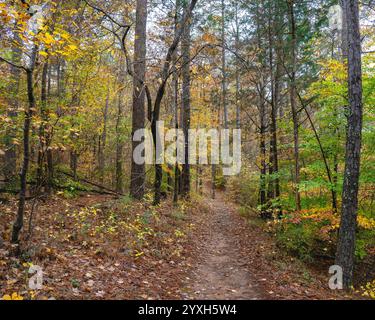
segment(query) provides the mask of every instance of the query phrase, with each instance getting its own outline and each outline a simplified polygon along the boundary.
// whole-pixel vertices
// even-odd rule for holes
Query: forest
[[[375,2],[370,0],[38,0],[0,0],[0,300],[375,300]]]

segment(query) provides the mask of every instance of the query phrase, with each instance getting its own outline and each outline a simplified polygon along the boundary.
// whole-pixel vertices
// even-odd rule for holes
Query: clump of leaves
[[[340,224],[340,216],[329,209],[321,208],[316,208],[288,214],[280,221],[273,221],[268,224],[269,231],[276,234],[277,244],[303,260],[313,260],[313,256],[322,255],[329,253],[334,254],[335,245],[337,234]],[[358,232],[356,250],[356,255],[358,259],[363,259],[367,256],[369,248],[374,245],[375,224],[375,220],[360,215],[358,219]]]
[[[10,295],[4,295],[1,300],[16,300],[21,301],[19,300],[24,300],[24,298],[20,295],[17,293],[15,292]]]
[[[76,279],[72,279],[71,283],[73,288],[77,289],[78,288],[80,287],[80,283],[79,280]]]
[[[375,280],[373,281],[368,283],[364,286],[361,287],[360,291],[357,292],[360,293],[365,297],[368,297],[375,300]]]

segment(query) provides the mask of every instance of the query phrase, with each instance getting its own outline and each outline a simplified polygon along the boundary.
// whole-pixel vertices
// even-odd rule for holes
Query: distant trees
[[[15,128],[10,128],[6,134],[5,149],[5,153],[4,157],[5,161],[3,170],[4,176],[9,182],[15,177],[16,173],[16,163],[17,159],[16,148],[12,140],[16,138],[15,132]],[[20,68],[10,65],[11,73],[12,77],[9,86],[9,91],[11,94],[9,100],[10,107],[7,112],[8,116],[13,122],[13,126],[15,126],[15,122],[18,112],[18,107],[19,103],[17,97],[19,93],[20,80],[21,72]],[[13,34],[14,44],[12,50],[12,62],[17,65],[21,64],[22,52],[20,45],[20,39],[17,30],[13,30],[14,36]]]

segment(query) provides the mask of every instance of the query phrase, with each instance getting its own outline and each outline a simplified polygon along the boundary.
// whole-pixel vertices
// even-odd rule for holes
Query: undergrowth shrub
[[[268,226],[270,231],[276,235],[277,244],[292,254],[305,261],[311,261],[318,256],[325,256],[333,258],[335,254],[337,236],[340,223],[340,216],[327,209],[312,209],[308,210],[304,210],[298,213],[292,213],[287,215],[281,220],[269,222]],[[375,248],[375,220],[367,218],[363,216],[359,216],[358,221],[358,228],[356,248],[356,255],[357,259],[362,260]]]
[[[319,230],[319,226],[315,224],[310,221],[304,221],[299,224],[287,223],[281,224],[279,228],[277,228],[276,236],[277,244],[281,247],[286,249],[290,253],[296,256],[302,260],[309,262],[313,261],[314,251],[319,247],[318,234]]]
[[[259,195],[258,186],[258,182],[256,178],[252,175],[248,175],[244,173],[243,175],[234,177],[230,180],[228,186],[229,186],[230,194],[231,198],[234,199],[236,203],[240,205],[244,208],[249,210],[257,208],[258,204],[258,193]]]

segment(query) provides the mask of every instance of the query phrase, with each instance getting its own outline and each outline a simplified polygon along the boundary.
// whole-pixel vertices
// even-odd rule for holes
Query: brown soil
[[[190,291],[188,298],[192,299],[209,300],[255,300],[262,299],[264,295],[246,267],[246,261],[241,258],[237,236],[235,230],[235,225],[232,220],[233,218],[230,208],[221,200],[209,200],[208,204],[209,208],[208,225],[204,228],[202,236],[194,239],[197,241],[196,246],[200,252],[200,256],[192,272],[192,279],[189,285]]]

